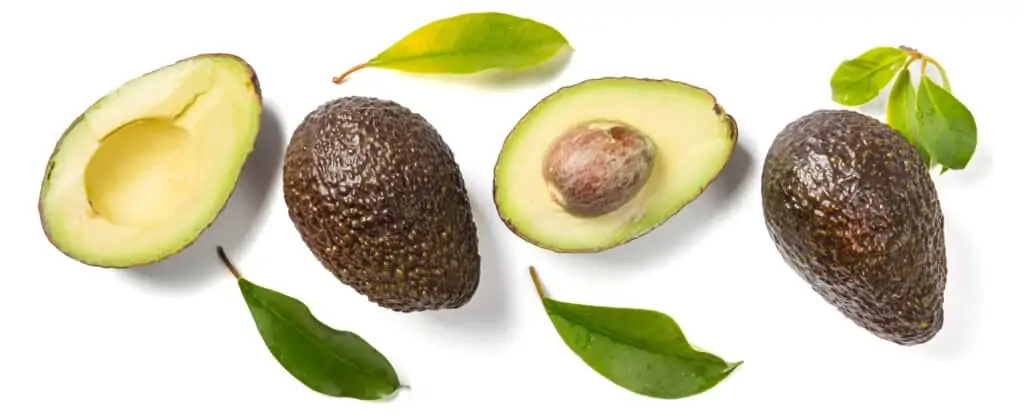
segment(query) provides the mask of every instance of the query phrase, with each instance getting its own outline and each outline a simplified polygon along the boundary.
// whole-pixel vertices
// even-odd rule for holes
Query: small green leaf
[[[903,50],[893,47],[875,47],[852,59],[844,60],[833,73],[830,82],[833,101],[846,106],[858,106],[866,103],[878,96],[881,91],[893,78],[909,57]]]
[[[886,123],[905,136],[915,147],[926,165],[932,165],[930,152],[917,140],[916,93],[910,78],[909,71],[905,66],[897,76],[890,93],[886,108]]]
[[[929,152],[933,161],[944,168],[943,172],[949,169],[958,170],[965,168],[973,156],[977,142],[977,127],[972,113],[948,91],[944,89],[926,76],[922,76],[918,87],[917,108],[918,139]]]
[[[595,371],[614,383],[632,392],[657,398],[674,399],[695,395],[710,389],[726,378],[743,362],[729,363],[714,355],[692,347],[674,320],[663,313],[640,309],[592,306],[556,301],[545,296],[535,269],[531,266],[529,270],[544,307],[557,332],[570,349]]]
[[[497,12],[483,12],[457,15],[432,22],[413,31],[370,60],[353,68],[334,78],[334,83],[340,83],[353,72],[369,67],[387,68],[407,72],[428,73],[468,74],[490,69],[521,70],[541,64],[554,56],[564,48],[571,48],[566,38],[557,30],[550,26],[533,20]]]
[[[942,87],[948,92],[952,93],[950,82],[946,71],[943,66],[934,60],[929,61],[937,68],[940,74],[941,81],[942,83]]]
[[[305,304],[287,295],[256,285],[242,277],[225,255],[223,249],[218,247],[217,252],[223,262],[236,278],[243,297],[255,321],[257,328],[267,347],[278,362],[295,378],[314,391],[331,396],[370,400],[382,399],[396,392],[401,386],[396,373],[389,361],[380,353],[359,336],[351,332],[334,330],[315,318]]]

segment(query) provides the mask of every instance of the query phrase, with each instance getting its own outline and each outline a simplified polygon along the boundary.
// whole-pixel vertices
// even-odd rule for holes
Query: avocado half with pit
[[[254,147],[262,111],[262,99],[258,80],[251,66],[237,56],[226,54],[203,54],[181,60],[132,79],[92,104],[61,135],[47,164],[38,203],[43,230],[53,246],[71,258],[90,266],[122,268],[154,263],[176,253],[190,245],[216,219],[230,197],[245,161]]]
[[[506,226],[522,239],[542,248],[563,253],[599,252],[627,243],[655,229],[699,196],[718,175],[732,156],[738,135],[736,122],[706,89],[673,80],[622,77],[588,80],[561,88],[540,101],[521,119],[506,138],[494,169],[493,197],[499,215]]]

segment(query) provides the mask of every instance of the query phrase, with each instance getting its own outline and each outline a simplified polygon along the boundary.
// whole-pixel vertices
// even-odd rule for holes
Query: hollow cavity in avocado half
[[[218,216],[232,192],[243,165],[254,146],[262,111],[261,91],[254,70],[239,57],[226,54],[204,54],[184,59],[130,80],[91,105],[61,135],[48,162],[38,202],[42,226],[51,244],[71,258],[88,265],[116,268],[138,266],[162,260],[190,245]]]
[[[517,124],[506,138],[494,168],[493,198],[501,218],[507,227],[525,241],[552,251],[569,253],[598,252],[618,246],[646,234],[662,224],[699,196],[721,171],[732,155],[738,136],[736,122],[707,90],[684,83],[670,80],[615,77],[588,80],[559,89],[536,104]]]

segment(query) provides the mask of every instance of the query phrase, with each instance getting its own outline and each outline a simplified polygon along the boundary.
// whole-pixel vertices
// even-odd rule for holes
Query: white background
[[[7,2],[0,11],[0,103],[4,126],[3,272],[0,287],[0,417],[300,416],[317,417],[479,416],[558,413],[581,417],[603,412],[641,416],[923,416],[950,413],[995,417],[1024,416],[1019,398],[1021,339],[1020,206],[1010,203],[1020,191],[1021,117],[1019,72],[1022,6],[1014,1],[925,2],[669,1],[588,2],[578,1],[298,1],[52,2]],[[776,132],[792,119],[819,108],[831,108],[828,79],[838,62],[875,46],[909,44],[937,58],[948,70],[955,94],[974,112],[980,131],[979,147],[969,169],[936,178],[946,219],[949,265],[945,328],[930,344],[909,348],[885,342],[854,326],[788,270],[770,242],[760,213],[759,178],[762,159]],[[153,267],[121,272],[90,268],[63,257],[43,238],[35,205],[46,160],[58,135],[83,108],[126,80],[192,54],[227,51],[245,57],[259,72],[269,121],[227,211],[193,248]],[[429,118],[450,144],[464,172],[479,223],[484,275],[477,295],[467,307],[450,312],[398,314],[376,307],[331,277],[310,255],[288,220],[280,189],[280,150],[302,117],[322,102],[343,95],[372,95],[396,100]],[[726,171],[700,199],[655,232],[628,245],[599,255],[566,256],[545,252],[520,241],[501,225],[490,199],[493,163],[506,133],[530,106],[557,87],[592,77],[611,75],[670,77],[708,88],[740,122],[740,147]],[[619,388],[590,370],[560,341],[535,296],[526,270],[536,264],[552,297],[579,302],[658,309],[675,317],[694,344],[746,365],[705,395],[674,401],[648,399]],[[415,28],[439,17],[494,9],[537,19],[561,29],[578,51],[564,71],[501,86],[472,77],[422,77],[364,69],[340,87],[330,83],[333,75],[370,57]],[[264,347],[233,279],[218,263],[213,247],[221,243],[250,280],[300,298],[327,324],[359,333],[389,357],[411,388],[389,402],[365,402],[325,397],[306,389],[283,370]],[[878,101],[864,110],[882,116]]]

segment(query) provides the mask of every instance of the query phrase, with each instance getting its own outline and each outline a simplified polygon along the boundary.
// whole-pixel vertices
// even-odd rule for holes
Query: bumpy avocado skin
[[[459,308],[470,300],[478,286],[480,271],[477,231],[463,177],[450,149],[432,125],[420,115],[393,101],[367,97],[345,97],[327,102],[308,114],[294,132],[286,149],[283,176],[284,197],[291,220],[307,246],[321,264],[341,281],[380,306],[400,312]]]
[[[942,328],[944,316],[943,304],[947,273],[943,215],[935,188],[927,169],[911,144],[897,132],[874,118],[848,110],[818,110],[791,122],[776,137],[765,158],[762,174],[762,195],[763,215],[770,235],[785,261],[825,299],[858,325],[883,339],[902,345],[917,345],[931,340]]]

